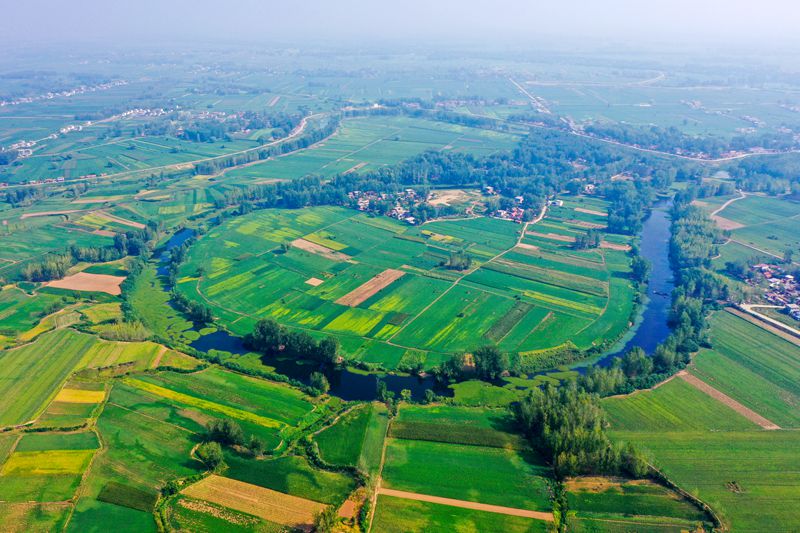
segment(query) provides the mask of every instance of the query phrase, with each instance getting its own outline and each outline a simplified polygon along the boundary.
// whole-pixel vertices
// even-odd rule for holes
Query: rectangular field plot
[[[546,485],[547,467],[529,462],[531,458],[528,453],[498,448],[401,439],[390,439],[387,445],[383,477],[385,487],[411,492],[524,509],[550,511],[550,504]]]

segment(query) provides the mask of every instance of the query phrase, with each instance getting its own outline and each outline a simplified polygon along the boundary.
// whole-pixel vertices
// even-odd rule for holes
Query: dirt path
[[[712,218],[716,216],[726,208],[734,202],[742,199],[746,198],[746,194],[742,191],[738,189],[739,196],[735,198],[731,199],[727,201],[718,208],[708,215]]]
[[[552,512],[533,511],[522,509],[501,506],[434,496],[403,491],[385,488],[378,488],[377,492],[383,495],[406,499],[433,503],[468,509],[529,518],[540,520],[550,521],[554,520]]]
[[[727,306],[726,311],[739,317],[794,344],[800,347],[800,338],[774,326],[770,323],[765,322],[758,317],[764,316],[759,314],[758,316]]]
[[[777,430],[782,428],[755,412],[691,374],[687,371],[683,370],[676,375],[700,391],[717,400],[726,405],[749,420],[755,423],[766,430]]]

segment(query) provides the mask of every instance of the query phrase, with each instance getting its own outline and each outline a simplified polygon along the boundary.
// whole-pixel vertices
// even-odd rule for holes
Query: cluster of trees
[[[170,126],[177,131],[163,131],[157,134],[174,134],[183,139],[195,142],[205,142],[230,141],[232,133],[247,130],[274,129],[270,135],[262,135],[258,140],[263,143],[286,135],[298,126],[303,117],[298,114],[272,113],[248,111],[242,113],[220,116],[211,116],[189,121],[181,120],[182,116],[167,117],[159,123],[163,126]],[[177,124],[184,124],[181,129],[177,130]],[[150,125],[151,130],[154,125]]]
[[[246,439],[240,426],[232,420],[226,419],[222,420],[213,420],[207,424],[204,440],[195,450],[195,456],[206,465],[209,470],[217,471],[225,467],[223,446],[234,447],[240,451],[249,453],[255,457],[263,455],[266,447],[264,442],[256,436],[252,435]]]
[[[461,271],[468,270],[472,264],[472,258],[469,254],[462,250],[460,251],[456,251],[450,252],[449,256],[440,263],[441,266],[447,269]]]
[[[506,374],[518,374],[520,369],[519,357],[515,354],[504,353],[497,347],[493,345],[486,345],[473,350],[472,354],[456,353],[431,371],[438,381],[446,383],[452,380],[460,380],[470,378],[476,378],[489,381],[495,380]]]
[[[625,474],[637,478],[647,475],[648,464],[644,456],[631,446],[620,447],[612,444],[605,431],[607,423],[597,396],[580,389],[574,385],[558,387],[549,384],[543,389],[534,389],[519,402],[512,404],[512,412],[519,428],[535,448],[548,458],[558,479],[578,475],[604,474],[609,475]]]
[[[800,154],[794,153],[778,155],[749,157],[728,165],[726,169],[736,182],[736,187],[742,190],[754,192],[763,192],[773,195],[778,195],[790,192],[794,195],[800,195]]]
[[[150,250],[150,244],[155,235],[154,229],[149,226],[142,230],[134,230],[115,236],[113,245],[102,247],[72,246],[64,253],[47,254],[41,261],[27,263],[21,270],[21,277],[29,281],[43,282],[63,278],[71,267],[78,262],[104,262],[113,261],[128,256],[139,256],[146,255]]]
[[[600,190],[610,204],[608,210],[607,227],[610,232],[631,235],[638,233],[642,228],[643,222],[647,215],[655,197],[655,187],[646,181],[638,180],[634,181],[618,181],[609,183]]]
[[[249,348],[269,356],[284,355],[297,359],[313,360],[332,365],[338,363],[339,342],[335,337],[329,336],[317,341],[306,332],[290,330],[280,325],[273,319],[263,319],[256,323],[252,332],[245,337],[245,344]]]
[[[577,235],[573,244],[574,249],[583,250],[593,248],[598,248],[602,242],[602,232],[596,229],[590,229],[585,233]]]
[[[171,300],[174,305],[196,324],[204,325],[211,324],[214,320],[213,314],[210,307],[195,301],[189,299],[182,293],[174,289],[171,293]]]

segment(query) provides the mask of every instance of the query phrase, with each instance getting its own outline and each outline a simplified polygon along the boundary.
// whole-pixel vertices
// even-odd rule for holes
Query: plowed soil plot
[[[575,238],[567,235],[563,235],[552,233],[542,233],[529,231],[527,234],[537,237],[553,240],[564,242],[574,242]]]
[[[607,217],[608,215],[607,213],[588,209],[577,207],[573,209],[575,210],[575,211],[594,215],[603,217]]]
[[[388,269],[380,273],[352,291],[338,299],[335,303],[354,307],[365,301],[382,289],[386,287],[404,275],[404,271],[393,269]]]
[[[220,505],[231,509],[249,514],[283,525],[299,528],[307,527],[313,524],[315,515],[324,509],[325,505],[309,500],[289,495],[247,483],[215,475],[212,475],[190,486],[183,491],[185,495]]]
[[[323,246],[301,238],[291,242],[292,246],[307,252],[326,257],[330,259],[341,261],[348,261],[351,257],[343,253],[332,250]]]
[[[738,222],[716,215],[712,216],[712,218],[716,223],[719,228],[725,230],[732,230],[739,229],[744,227],[744,225]]]
[[[103,292],[113,295],[117,295],[121,294],[120,284],[124,281],[125,277],[101,274],[94,274],[82,272],[69,276],[59,280],[49,281],[46,286],[80,291]]]

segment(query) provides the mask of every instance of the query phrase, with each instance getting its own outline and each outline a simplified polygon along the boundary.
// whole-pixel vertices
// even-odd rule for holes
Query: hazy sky
[[[21,42],[82,41],[116,39],[122,44],[135,40],[193,40],[302,41],[309,38],[349,40],[388,39],[406,41],[440,39],[473,40],[536,41],[556,38],[586,40],[597,39],[634,42],[690,43],[694,42],[763,43],[774,45],[794,45],[800,42],[800,0],[373,0],[2,0],[0,23],[0,40]]]

